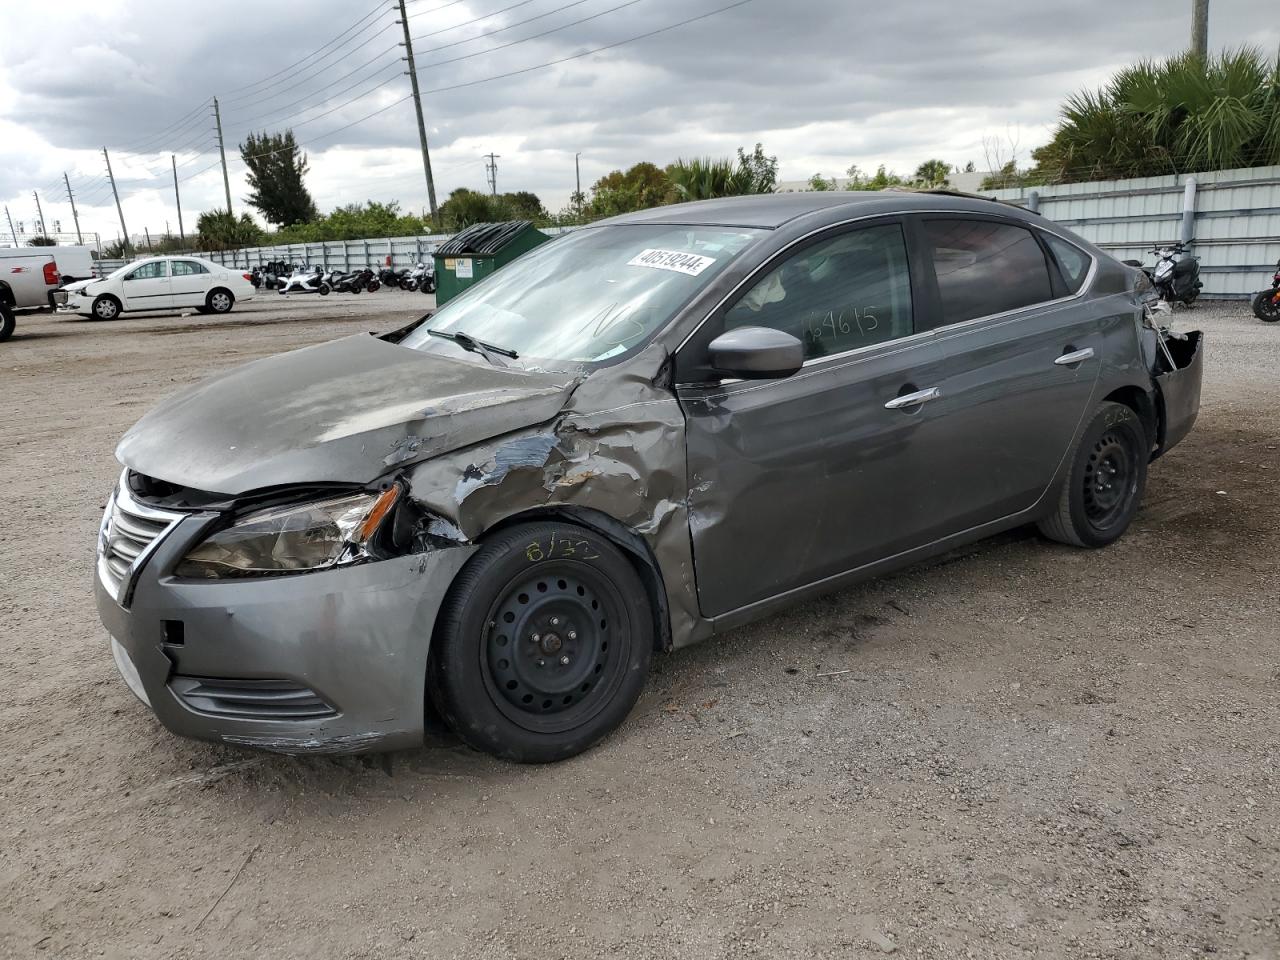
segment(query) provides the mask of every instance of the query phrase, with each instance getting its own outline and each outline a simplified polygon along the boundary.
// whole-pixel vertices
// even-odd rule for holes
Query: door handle
[[[1055,359],[1054,364],[1062,366],[1069,366],[1078,364],[1094,356],[1094,350],[1090,347],[1066,353]]]
[[[894,410],[918,406],[930,400],[935,399],[941,396],[941,391],[936,386],[897,397],[885,403],[885,409]]]

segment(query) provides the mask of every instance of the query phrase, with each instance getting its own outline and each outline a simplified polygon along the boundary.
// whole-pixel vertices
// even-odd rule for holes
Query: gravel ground
[[[372,296],[245,303],[227,318],[164,316],[100,324],[43,315],[21,317],[15,339],[0,347],[0,378],[11,406],[0,468],[0,636],[0,957],[671,958],[752,957],[1280,957],[1280,590],[1280,332],[1251,319],[1240,305],[1205,305],[1177,317],[1209,332],[1202,418],[1190,438],[1152,468],[1145,505],[1128,537],[1104,552],[1073,551],[1019,531],[920,568],[845,591],[657,661],[649,689],[622,730],[588,755],[548,768],[505,766],[441,738],[422,749],[381,758],[286,758],[179,740],[164,731],[118,679],[91,601],[92,549],[102,504],[118,470],[111,453],[122,431],[175,387],[251,358],[416,317],[429,298],[386,291]]]

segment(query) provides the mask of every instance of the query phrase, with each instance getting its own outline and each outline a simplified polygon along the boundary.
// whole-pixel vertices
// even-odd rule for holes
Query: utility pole
[[[124,218],[121,204],[111,167],[108,150],[104,145],[103,151],[106,162],[108,176],[117,208],[119,218],[121,227],[122,240],[121,253],[126,255],[129,246],[128,233]]]
[[[66,186],[68,199],[72,210],[77,236],[77,241],[78,245],[83,245],[83,239],[79,223],[77,210],[72,190],[69,183],[69,178],[64,170],[64,182]]]
[[[220,114],[219,100],[215,97],[213,102],[217,136],[223,173],[228,215],[232,215],[232,206],[230,186]]]
[[[43,238],[48,236],[38,195],[38,191],[33,191],[33,197],[35,198],[40,226],[40,233]]]
[[[144,226],[144,234],[146,238],[147,246],[149,252],[153,251],[152,242],[150,236],[148,227]]]
[[[486,155],[487,159],[486,166],[486,174],[488,182],[491,188],[491,194],[496,197],[496,172],[497,168],[496,161],[501,156],[491,153]]]
[[[1207,58],[1208,48],[1208,16],[1209,0],[1192,0],[1193,12],[1193,17],[1191,39],[1191,53],[1200,57],[1202,61]]]
[[[185,246],[185,234],[183,224],[179,188],[179,183],[176,171],[176,156],[171,153],[171,160],[173,172],[175,196],[179,225],[181,241]]]
[[[15,247],[18,246],[17,234],[11,217],[7,205],[5,207],[6,218],[7,218],[9,224]]]
[[[403,60],[407,63],[416,115],[432,222],[434,227],[438,227],[438,209],[421,98],[415,64],[405,0],[397,0],[400,17],[399,23],[403,26],[405,56]]]

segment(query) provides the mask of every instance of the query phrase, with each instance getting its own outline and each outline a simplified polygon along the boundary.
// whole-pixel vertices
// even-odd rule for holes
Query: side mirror
[[[710,364],[715,370],[728,376],[744,379],[764,379],[788,377],[800,370],[804,360],[804,348],[800,340],[786,332],[766,327],[743,327],[725,332],[713,340],[708,347]]]

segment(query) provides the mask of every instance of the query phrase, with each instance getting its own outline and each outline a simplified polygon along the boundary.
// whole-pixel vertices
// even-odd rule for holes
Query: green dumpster
[[[509,221],[509,222],[473,224],[439,246],[434,253],[437,304],[441,305],[529,250],[552,238],[536,229],[530,221]]]

